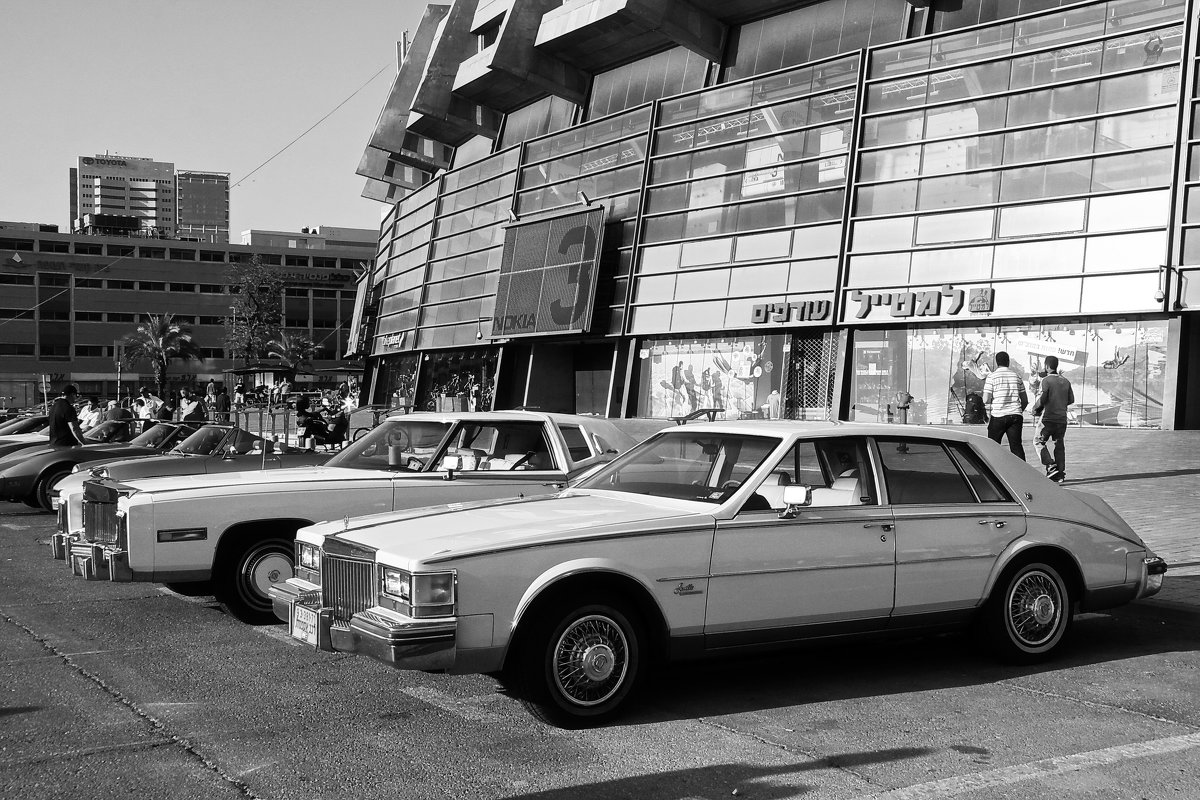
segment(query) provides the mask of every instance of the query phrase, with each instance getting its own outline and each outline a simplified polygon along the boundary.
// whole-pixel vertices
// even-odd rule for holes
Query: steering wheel
[[[728,480],[721,484],[719,488],[724,492],[731,492],[739,488],[742,484],[742,482],[737,480]]]

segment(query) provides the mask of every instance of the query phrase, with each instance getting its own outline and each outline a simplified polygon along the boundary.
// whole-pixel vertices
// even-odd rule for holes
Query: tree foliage
[[[132,363],[148,363],[152,365],[159,396],[167,397],[166,375],[170,364],[174,360],[204,362],[200,346],[195,342],[189,328],[176,322],[172,314],[151,315],[122,339],[126,359]]]
[[[282,320],[282,294],[284,283],[282,271],[279,267],[264,263],[258,255],[253,255],[248,262],[231,264],[226,273],[226,281],[231,295],[231,316],[225,318],[226,330],[224,342],[231,355],[246,362],[263,357]]]
[[[317,349],[316,345],[311,338],[301,335],[290,334],[285,331],[280,331],[277,337],[270,340],[267,344],[267,356],[279,359],[293,379],[296,371],[306,366],[311,367],[311,361]]]

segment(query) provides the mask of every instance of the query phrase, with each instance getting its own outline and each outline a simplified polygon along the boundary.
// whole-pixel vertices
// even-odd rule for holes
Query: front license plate
[[[291,635],[295,638],[313,646],[317,646],[318,622],[318,614],[311,609],[297,605],[293,607]]]

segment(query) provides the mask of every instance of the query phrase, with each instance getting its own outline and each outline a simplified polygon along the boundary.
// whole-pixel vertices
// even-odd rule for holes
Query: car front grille
[[[82,509],[84,538],[91,542],[111,544],[116,542],[118,529],[116,512],[117,508],[115,503],[108,503],[94,500],[84,499]]]
[[[321,568],[322,606],[332,609],[333,619],[347,621],[355,614],[376,604],[375,575],[374,562],[346,558],[324,553]]]

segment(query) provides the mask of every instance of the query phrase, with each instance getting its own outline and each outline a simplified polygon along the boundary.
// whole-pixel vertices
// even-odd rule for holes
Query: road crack
[[[148,724],[149,728],[164,739],[159,746],[167,744],[178,747],[191,759],[236,789],[242,796],[251,800],[265,800],[242,781],[226,772],[218,765],[200,752],[190,740],[171,732],[163,721],[147,711],[117,688],[108,683],[104,678],[75,661],[71,656],[61,651],[45,638],[0,610],[0,616],[5,622],[22,631],[49,653],[58,658],[71,669],[123,705]]]
[[[1193,731],[1200,731],[1200,727],[1186,722],[1171,719],[1115,704],[1089,700],[1059,693],[1020,685],[1011,681],[998,681],[999,684],[1012,690],[1038,697],[1062,700],[1080,705],[1095,710],[1103,710],[1116,711],[1161,723],[1175,725]]]

